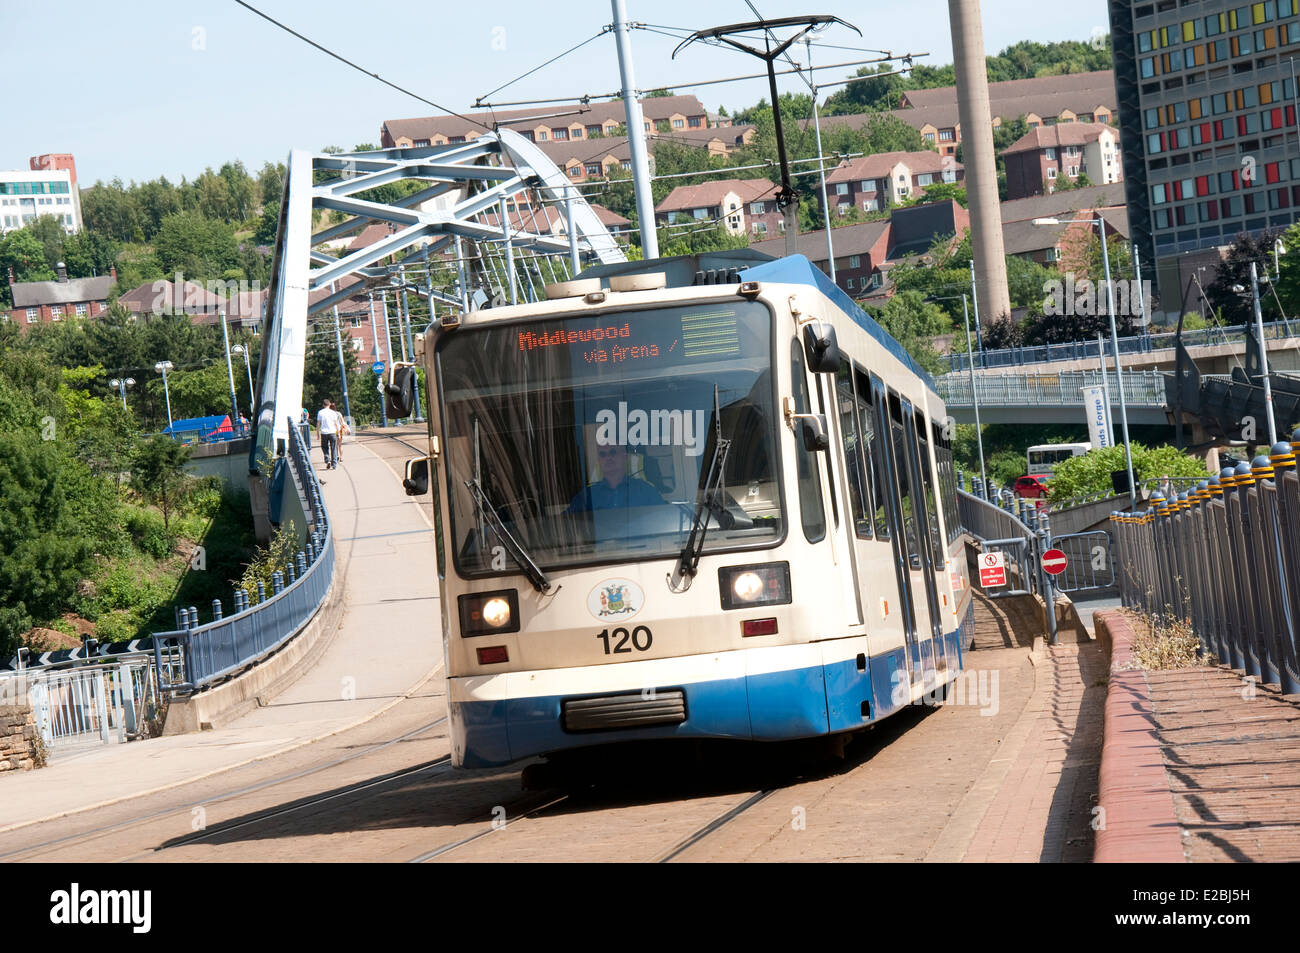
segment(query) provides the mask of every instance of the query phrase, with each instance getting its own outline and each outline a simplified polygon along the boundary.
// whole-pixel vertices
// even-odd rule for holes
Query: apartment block
[[[1295,68],[1300,57],[1300,0],[1268,0],[1243,5],[1222,0],[1109,0],[1121,131],[1125,146],[1123,161],[1133,237],[1144,257],[1156,259],[1157,280],[1167,300],[1177,293],[1178,257],[1230,243],[1236,235],[1292,225],[1300,199],[1300,154],[1297,148]]]

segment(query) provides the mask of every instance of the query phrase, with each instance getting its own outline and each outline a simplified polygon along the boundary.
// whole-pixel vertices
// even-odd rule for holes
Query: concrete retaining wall
[[[225,442],[198,445],[194,449],[188,471],[196,477],[218,476],[226,485],[242,488],[248,484],[248,457],[251,445],[249,437]]]

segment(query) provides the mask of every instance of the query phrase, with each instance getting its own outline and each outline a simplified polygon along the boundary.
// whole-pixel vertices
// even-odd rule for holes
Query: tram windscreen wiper
[[[722,483],[731,440],[722,437],[718,390],[716,384],[714,389],[715,423],[715,444],[713,453],[710,458],[706,481],[698,497],[687,542],[682,549],[670,580],[670,588],[675,591],[683,591],[690,585],[678,588],[684,580],[692,579],[696,573],[706,534],[709,514],[720,510],[716,495]]]
[[[540,592],[548,592],[552,587],[551,582],[520,542],[508,530],[488,498],[477,477],[465,482],[475,503],[480,521],[487,523],[536,589]]]

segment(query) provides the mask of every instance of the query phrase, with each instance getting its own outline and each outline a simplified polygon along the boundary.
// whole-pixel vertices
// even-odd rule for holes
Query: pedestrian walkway
[[[336,568],[331,603],[322,609],[332,628],[320,635],[323,650],[313,650],[316,660],[290,684],[253,711],[213,730],[87,750],[70,759],[54,755],[45,769],[0,775],[0,831],[171,787],[252,761],[269,758],[371,719],[424,685],[440,668],[441,646],[435,553],[431,527],[420,507],[405,496],[394,470],[361,442],[349,441],[346,462],[322,478],[323,496],[335,530]]]
[[[1127,679],[1127,696],[1116,699],[1114,723],[1107,721],[1102,804],[1124,803],[1127,815],[1108,808],[1108,824],[1116,835],[1116,847],[1097,859],[1140,861],[1171,857],[1191,862],[1300,861],[1300,696],[1282,696],[1275,685],[1257,685],[1240,673],[1220,665],[1157,671],[1128,668],[1115,674]],[[1113,639],[1116,664],[1124,665],[1134,633],[1128,620],[1119,612],[1099,614]],[[1136,709],[1142,719],[1126,726],[1119,715]],[[1130,781],[1140,770],[1146,783],[1139,786]]]
[[[1091,859],[1093,809],[1095,805],[1104,695],[1105,662],[1102,650],[1095,642],[1066,643],[1041,647],[1036,653],[1037,678],[1033,696],[989,766],[999,785],[962,859],[969,862],[1085,862]]]

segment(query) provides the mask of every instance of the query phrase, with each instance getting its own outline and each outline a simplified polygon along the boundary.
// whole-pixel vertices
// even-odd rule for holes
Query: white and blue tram
[[[550,301],[452,315],[431,326],[419,348],[429,385],[430,458],[408,463],[408,493],[433,492],[453,763],[478,768],[595,744],[663,738],[798,739],[859,730],[948,685],[961,671],[970,600],[955,500],[955,477],[943,408],[926,373],[884,331],[802,256],[773,260],[751,251],[600,267],[549,291]]]

